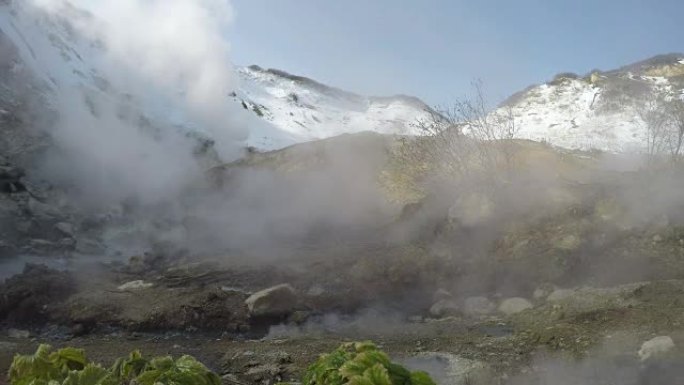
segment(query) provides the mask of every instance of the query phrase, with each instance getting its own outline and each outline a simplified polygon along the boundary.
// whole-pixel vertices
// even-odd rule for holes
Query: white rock
[[[496,305],[492,301],[485,297],[482,296],[468,297],[464,302],[464,313],[470,316],[483,316],[493,314],[496,310]]]
[[[533,304],[528,300],[524,298],[518,297],[514,297],[512,298],[508,298],[501,302],[498,309],[500,312],[506,315],[511,315],[516,314],[533,307]]]
[[[279,316],[289,314],[293,312],[297,305],[298,299],[294,289],[288,284],[281,284],[255,293],[246,299],[245,303],[248,307],[249,312],[251,316]]]
[[[667,336],[659,336],[654,338],[643,343],[641,347],[638,352],[638,355],[642,361],[644,361],[655,355],[666,353],[673,349],[675,346],[674,342],[671,337]]]
[[[127,291],[127,290],[132,291],[146,289],[152,287],[153,285],[152,283],[148,283],[143,281],[144,280],[133,280],[135,281],[130,281],[118,286],[118,290]]]

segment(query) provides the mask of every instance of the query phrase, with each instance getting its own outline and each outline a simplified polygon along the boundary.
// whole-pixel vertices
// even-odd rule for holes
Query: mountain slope
[[[497,112],[502,113],[509,108],[515,119],[519,138],[548,142],[559,147],[588,150],[596,149],[614,152],[633,151],[642,151],[645,147],[647,131],[645,123],[639,113],[654,95],[667,98],[681,98],[684,87],[684,53],[659,56],[612,71],[602,72],[596,71],[584,77],[571,74],[559,74],[553,81],[529,88],[510,97]]]
[[[334,136],[344,133],[367,131],[386,134],[420,134],[415,124],[416,120],[428,118],[429,107],[417,98],[400,95],[391,97],[366,97],[324,85],[313,80],[274,69],[265,70],[258,66],[251,66],[236,69],[240,79],[240,88],[231,95],[234,101],[301,141],[306,141]],[[262,147],[274,147],[265,140],[257,143]]]

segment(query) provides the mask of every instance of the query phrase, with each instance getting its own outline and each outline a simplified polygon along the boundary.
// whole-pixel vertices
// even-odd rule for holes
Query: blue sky
[[[422,1],[392,0],[232,0],[237,17],[229,34],[233,61],[238,65],[256,64],[310,77],[325,83],[364,94],[385,95],[402,93],[417,96],[433,105],[444,105],[468,93],[470,83],[478,78],[483,81],[490,100],[497,101],[529,85],[551,79],[554,74],[567,71],[585,73],[594,68],[611,69],[661,53],[684,52],[684,0],[426,0]]]

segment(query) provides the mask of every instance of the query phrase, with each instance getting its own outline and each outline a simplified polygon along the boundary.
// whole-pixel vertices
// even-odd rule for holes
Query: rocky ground
[[[9,279],[1,286],[4,333],[0,343],[0,370],[6,370],[14,353],[32,351],[38,343],[85,347],[92,358],[105,363],[138,347],[148,354],[193,354],[223,375],[228,383],[270,383],[298,378],[316,356],[331,350],[344,341],[366,339],[375,341],[395,358],[431,371],[445,383],[482,384],[515,383],[519,377],[544,383],[543,376],[557,369],[546,362],[563,362],[564,369],[577,376],[588,376],[587,372],[629,372],[643,377],[655,366],[684,358],[684,280],[649,281],[599,288],[587,286],[565,289],[543,284],[527,297],[473,296],[462,299],[445,289],[438,289],[424,307],[398,306],[375,307],[370,292],[354,300],[352,291],[335,292],[293,272],[266,268],[225,266],[215,261],[185,263],[146,256],[132,259],[127,263],[83,267],[65,273],[38,265],[28,265],[23,273]],[[661,371],[669,380],[680,372]]]

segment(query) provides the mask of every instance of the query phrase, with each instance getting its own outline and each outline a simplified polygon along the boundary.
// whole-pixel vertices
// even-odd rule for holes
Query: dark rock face
[[[13,167],[10,165],[0,165],[0,193],[8,194],[22,192],[26,191],[26,188],[20,179],[24,176],[23,170],[19,168]]]
[[[27,264],[23,273],[8,279],[0,286],[0,321],[8,325],[25,327],[30,326],[39,326],[50,320],[49,311],[51,307],[64,300],[76,290],[76,283],[70,273],[51,269],[43,265]]]

